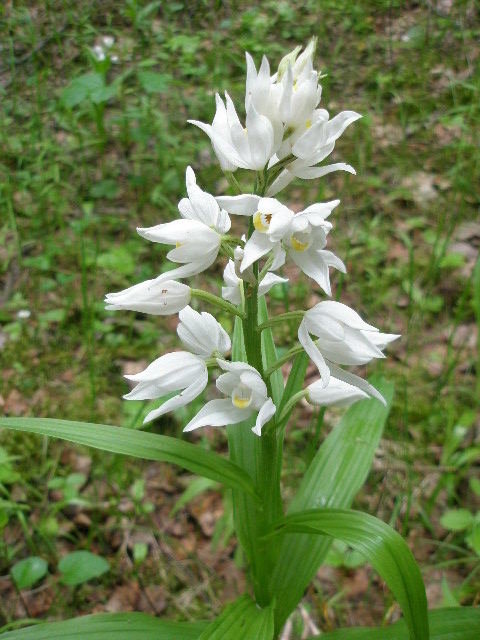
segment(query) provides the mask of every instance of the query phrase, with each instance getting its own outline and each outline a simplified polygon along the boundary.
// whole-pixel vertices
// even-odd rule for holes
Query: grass
[[[273,63],[296,44],[318,35],[318,62],[324,73],[322,104],[333,113],[351,108],[365,115],[338,143],[335,156],[354,165],[358,176],[334,174],[318,182],[294,184],[284,197],[299,204],[340,196],[342,202],[334,215],[334,247],[347,262],[348,277],[333,276],[337,292],[377,326],[404,336],[377,369],[396,382],[396,400],[381,453],[361,501],[412,539],[423,538],[421,560],[427,565],[459,560],[454,575],[445,574],[457,599],[468,603],[478,598],[478,574],[469,577],[479,558],[461,565],[461,557],[473,555],[461,536],[450,535],[439,526],[440,513],[459,504],[474,508],[475,498],[468,490],[468,480],[478,469],[478,337],[479,322],[478,212],[480,95],[478,6],[461,0],[447,10],[432,2],[362,1],[224,3],[202,0],[197,3],[102,2],[19,2],[0,7],[3,57],[0,73],[0,149],[0,307],[1,403],[6,414],[63,417],[139,427],[146,410],[142,403],[124,403],[122,373],[139,361],[149,361],[174,344],[173,321],[103,311],[103,294],[157,275],[164,267],[162,250],[136,237],[135,229],[173,218],[184,189],[184,167],[193,164],[201,184],[219,192],[226,189],[205,136],[185,123],[188,117],[211,121],[215,92],[227,89],[238,103],[243,93],[245,49],[258,60],[264,51]],[[106,595],[122,581],[123,551],[112,552],[111,527],[146,532],[158,524],[149,513],[133,508],[127,528],[121,506],[132,480],[152,474],[151,468],[95,454],[84,493],[109,506],[92,510],[91,525],[65,529],[70,517],[45,499],[49,479],[76,470],[67,450],[48,442],[2,435],[2,447],[11,458],[11,475],[0,479],[1,495],[9,500],[0,557],[0,573],[6,574],[13,562],[30,553],[49,556],[52,567],[63,548],[92,547],[115,558],[113,574],[102,582]],[[194,528],[184,516],[180,523],[192,549],[180,571],[174,558],[180,551],[170,530],[155,534],[149,549],[163,550],[140,566],[128,560],[128,575],[143,586],[153,580],[167,595],[166,615],[190,617],[210,615],[226,593],[199,556]],[[289,436],[290,461],[285,471],[287,492],[302,471],[304,449],[323,436],[323,422],[302,414]],[[325,627],[347,621],[369,622],[364,609],[350,615],[346,602],[335,596],[331,618],[327,612],[330,596],[317,583],[308,600]],[[68,616],[74,610],[90,611],[99,597],[88,585],[74,596],[57,587],[52,602],[38,614]],[[293,279],[286,292],[290,309],[312,303],[311,282]],[[89,50],[105,35],[113,35],[117,64],[95,63]],[[155,426],[163,432],[176,433],[195,406]],[[170,502],[169,493],[150,486],[157,509]],[[5,624],[19,616],[11,602],[0,610]],[[181,491],[182,479],[163,469],[171,481],[172,495]],[[206,275],[210,287],[218,289],[221,268]],[[276,330],[277,339],[287,347],[290,333]],[[286,290],[275,292],[281,308]],[[326,412],[326,425],[333,425],[335,416]],[[248,176],[238,176],[246,188]]]

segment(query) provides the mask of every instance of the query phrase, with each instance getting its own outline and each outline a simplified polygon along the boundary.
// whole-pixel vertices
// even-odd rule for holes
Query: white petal
[[[317,322],[321,323],[321,315],[326,314],[350,327],[354,329],[378,332],[378,329],[372,325],[367,324],[356,311],[344,304],[336,301],[324,301],[319,303],[307,312],[309,317],[318,318]]]
[[[145,424],[169,412],[177,409],[188,404],[201,394],[208,382],[208,372],[206,366],[203,372],[195,381],[179,394],[169,399],[158,408],[148,413],[144,420],[144,424]]]
[[[257,113],[252,104],[247,113],[246,122],[251,159],[249,168],[257,170],[261,170],[267,163],[274,151],[273,147],[274,137],[273,127],[268,118]]]
[[[212,124],[212,129],[229,144],[232,144],[226,109],[222,99],[218,94],[215,95],[216,105],[216,112]],[[223,155],[219,148],[212,142],[213,149],[216,154],[221,166],[222,170],[232,172],[237,169],[237,165],[229,161],[227,157]]]
[[[267,396],[267,389],[265,383],[257,371],[246,370],[240,373],[240,379],[241,383],[251,389],[255,394],[256,398],[260,397],[263,401]]]
[[[331,296],[331,289],[328,266],[326,262],[321,259],[320,252],[310,250],[302,252],[291,250],[288,252],[292,259],[301,269],[306,275],[313,279],[324,292],[329,296]]]
[[[327,386],[330,376],[330,370],[318,348],[311,338],[306,327],[305,319],[303,319],[298,330],[298,339],[306,352],[317,367],[321,376],[323,382]]]
[[[256,423],[252,430],[256,435],[261,436],[261,432],[263,427],[275,414],[276,408],[271,398],[268,398],[262,406],[257,416]]]
[[[171,222],[157,225],[147,228],[137,228],[137,233],[141,236],[153,242],[157,242],[165,244],[175,244],[178,242],[184,242],[192,239],[198,234],[205,233],[206,226],[197,220],[179,219]]]
[[[333,164],[320,167],[304,167],[306,168],[291,170],[294,172],[295,176],[304,179],[314,179],[322,177],[332,172],[341,170],[356,175],[355,169],[351,166],[347,164],[343,163],[337,163]]]
[[[298,216],[302,215],[306,215],[310,224],[314,226],[323,224],[322,223],[340,203],[339,199],[328,202],[322,203],[316,203],[311,205],[299,213]]]
[[[336,269],[345,274],[347,271],[346,267],[342,260],[332,252],[328,250],[320,250],[316,252],[321,256],[321,258],[328,266]]]
[[[267,272],[267,273],[260,283],[259,285],[258,294],[260,296],[264,295],[269,292],[271,288],[277,284],[284,283],[288,282],[288,279],[281,277],[276,274],[271,272]]]
[[[330,142],[337,140],[349,125],[362,117],[361,115],[353,111],[343,111],[327,122],[326,125],[328,140]]]
[[[253,194],[241,194],[243,195],[231,196],[220,196],[216,197],[216,200],[220,207],[221,207],[231,214],[249,216],[253,215],[258,209],[258,203],[261,197]]]
[[[394,341],[400,338],[402,336],[399,334],[388,334],[372,332],[368,332],[368,337],[369,341],[382,350],[389,344]]]
[[[217,359],[217,363],[222,370],[226,371],[236,373],[240,376],[241,372],[248,371],[254,372],[256,375],[260,376],[257,370],[252,366],[247,363],[238,361],[228,361],[218,358]]]
[[[279,242],[273,246],[273,261],[270,268],[273,272],[284,265],[286,257],[286,253]]]
[[[267,196],[271,197],[275,195],[280,191],[290,184],[292,180],[296,177],[293,173],[285,169],[280,174],[269,187],[267,191]]]
[[[237,285],[231,286],[222,286],[222,298],[230,302],[235,305],[241,304],[241,292],[240,290],[241,284],[240,280]]]
[[[214,352],[218,351],[225,353],[230,350],[230,338],[223,328],[212,315],[206,312],[199,313],[187,305],[179,314],[180,323],[177,327],[177,333],[182,341],[188,349],[194,353],[206,358],[211,356]]]
[[[378,399],[385,407],[387,403],[385,399],[376,388],[360,377],[344,370],[334,364],[335,363],[328,362],[332,375],[333,375],[340,380],[357,387],[372,397]]]
[[[204,426],[209,426],[216,427],[239,423],[246,419],[251,413],[249,410],[239,409],[232,404],[231,400],[227,399],[221,399],[219,400],[213,400],[207,403],[185,427],[183,431],[188,432]]]
[[[240,156],[234,146],[213,129],[212,126],[195,120],[188,120],[187,122],[198,127],[208,135],[214,147],[218,149],[223,157],[234,166],[247,169],[249,168],[248,162],[245,162]]]
[[[241,272],[245,271],[247,268],[260,258],[268,253],[274,246],[266,234],[255,231],[253,233],[247,242],[244,249],[244,257],[241,264]]]
[[[325,388],[322,380],[314,382],[307,387],[309,402],[316,405],[327,406],[335,405],[340,406],[346,406],[361,399],[369,397],[366,393],[357,387],[331,376],[329,383]]]

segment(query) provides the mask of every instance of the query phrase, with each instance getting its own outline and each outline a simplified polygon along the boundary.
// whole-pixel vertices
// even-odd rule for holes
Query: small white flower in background
[[[174,271],[174,277],[185,277],[197,274],[210,267],[216,259],[220,248],[222,237],[230,228],[231,222],[227,213],[220,208],[214,197],[200,189],[196,183],[195,173],[189,166],[186,172],[186,182],[188,197],[181,200],[178,206],[182,219],[158,225],[148,228],[138,228],[137,232],[143,237],[153,242],[176,245],[166,256],[174,262],[183,263],[184,267]]]
[[[17,317],[17,319],[22,320],[30,318],[31,314],[31,311],[27,309],[21,309],[23,310],[19,310],[16,315]]]
[[[364,322],[356,312],[344,304],[333,301],[322,301],[306,312],[298,330],[298,337],[301,344],[320,372],[324,385],[328,385],[330,374],[343,381],[358,387],[362,390],[384,402],[383,397],[367,382],[355,375],[345,371],[336,365],[363,365],[375,358],[385,358],[382,350],[388,344],[397,339],[398,335],[380,333],[377,328]],[[315,342],[311,339],[310,334],[318,338]]]
[[[321,379],[307,386],[307,394],[306,399],[311,404],[321,406],[329,406],[333,405],[340,406],[347,406],[359,400],[369,398],[368,394],[357,387],[331,376],[326,387]]]
[[[113,36],[103,36],[102,39],[102,43],[107,49],[111,48],[114,44],[115,40]]]
[[[203,130],[209,137],[223,170],[230,171],[240,168],[255,170],[262,170],[275,152],[275,138],[274,129],[269,119],[256,111],[252,103],[246,113],[246,127],[241,124],[231,98],[226,92],[225,105],[217,93],[216,98],[216,114],[211,126],[193,119],[187,121]]]
[[[217,427],[240,423],[249,418],[252,414],[257,413],[256,424],[251,430],[260,437],[263,426],[275,415],[276,408],[272,400],[268,397],[266,386],[261,376],[255,368],[243,362],[228,362],[218,358],[217,363],[226,373],[219,376],[216,383],[217,387],[228,399],[213,400],[207,403],[189,423],[184,428],[185,433],[204,426]]]
[[[212,356],[225,355],[231,348],[230,338],[221,325],[208,313],[199,313],[188,306],[179,313],[180,322],[177,328],[178,335],[190,352],[182,351],[168,353],[155,360],[143,371],[137,374],[124,376],[137,384],[134,389],[123,397],[128,400],[156,399],[176,391],[181,392],[167,400],[158,408],[148,413],[144,421],[145,424],[167,413],[186,405],[202,393],[208,382],[208,372],[205,359]]]
[[[104,48],[100,45],[94,45],[92,48],[92,52],[97,61],[101,62],[105,60],[106,56]]]
[[[189,304],[191,299],[191,287],[171,279],[172,272],[168,272],[156,278],[139,283],[119,292],[109,293],[105,296],[106,310],[130,310],[155,315],[170,315],[178,312]]]

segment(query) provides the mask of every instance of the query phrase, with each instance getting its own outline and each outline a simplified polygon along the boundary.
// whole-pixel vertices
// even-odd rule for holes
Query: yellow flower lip
[[[298,239],[295,235],[292,235],[290,241],[291,245],[293,249],[299,252],[303,252],[309,248],[310,243],[307,239],[307,241],[302,241]]]
[[[264,233],[268,231],[269,227],[272,217],[272,213],[265,213],[258,210],[253,216],[253,225],[256,230]]]
[[[232,394],[232,402],[234,406],[240,409],[245,409],[249,407],[252,401],[252,394],[251,389],[242,384],[241,384],[235,388]]]

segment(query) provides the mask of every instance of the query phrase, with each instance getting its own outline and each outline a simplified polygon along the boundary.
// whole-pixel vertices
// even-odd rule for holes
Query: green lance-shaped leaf
[[[253,482],[246,472],[237,465],[217,454],[176,438],[107,425],[42,418],[0,418],[0,427],[62,439],[75,443],[118,454],[122,454],[144,459],[173,463],[195,473],[247,493],[257,501],[257,496]]]
[[[261,339],[262,347],[263,363],[265,369],[275,363],[278,359],[271,329],[269,328],[262,331]],[[283,379],[281,371],[277,369],[270,377],[270,382],[272,389],[273,400],[278,410],[284,388]],[[259,309],[258,318],[260,324],[268,319],[268,313],[265,295],[259,299]]]
[[[255,640],[273,640],[274,635],[273,609],[269,607],[261,609],[255,603],[248,595],[244,595],[226,607],[220,616],[203,631],[197,640],[240,640],[240,638]]]
[[[288,514],[314,508],[325,507],[348,508],[367,478],[386,420],[393,395],[393,385],[383,382],[378,378],[374,378],[369,381],[376,386],[387,400],[387,408],[375,400],[363,400],[350,407],[322,444],[303,477],[298,491],[289,506]],[[301,599],[306,588],[315,575],[326,555],[331,543],[329,539],[307,534],[303,535],[285,535],[280,545],[279,559],[271,578],[271,591],[276,600],[276,627],[278,633],[285,621]]]
[[[128,640],[197,640],[205,627],[206,623],[180,623],[163,621],[143,613],[127,613],[123,614],[103,614],[84,616],[66,621],[40,624],[34,626],[5,633],[1,635],[2,640]]]
[[[385,581],[400,604],[410,633],[409,638],[413,640],[429,640],[429,633],[426,595],[421,573],[409,548],[401,536],[393,529],[378,518],[358,511],[326,508],[301,512],[287,516],[274,527],[274,531],[277,535],[283,532],[319,534],[343,541],[364,555]]]
[[[466,608],[448,608],[433,610],[428,613],[430,632],[430,640],[478,640],[480,636],[480,608],[464,607]],[[408,631],[406,623],[402,620],[392,625],[379,628],[348,628],[322,634],[322,640],[408,640]],[[307,640],[316,640],[312,637]]]

